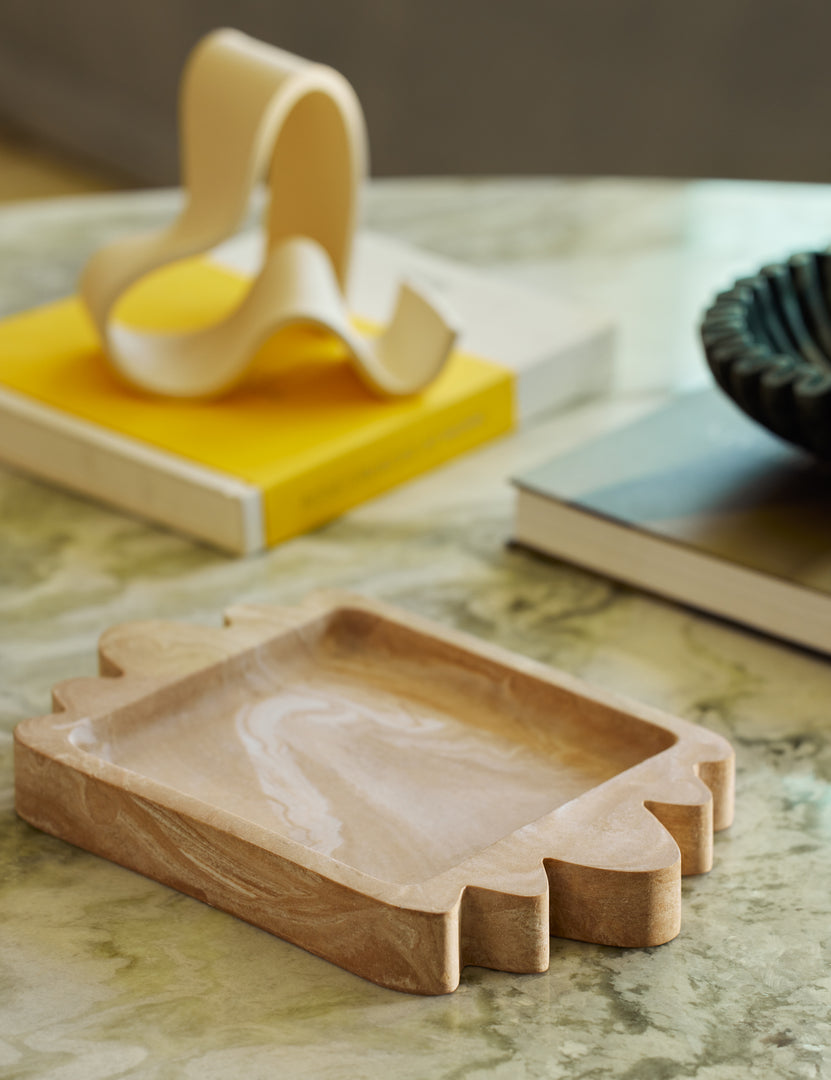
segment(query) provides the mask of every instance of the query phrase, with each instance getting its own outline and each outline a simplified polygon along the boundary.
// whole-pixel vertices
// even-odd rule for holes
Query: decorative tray
[[[680,876],[710,869],[713,831],[729,825],[733,806],[733,753],[724,739],[695,725],[588,687],[573,677],[377,602],[324,593],[293,609],[240,606],[228,612],[224,629],[154,622],[129,624],[105,632],[100,645],[101,675],[62,683],[54,689],[55,714],[22,722],[16,730],[16,807],[30,824],[221,908],[386,987],[428,995],[453,991],[467,963],[516,972],[543,972],[549,964],[549,934],[619,946],[654,946],[675,937],[680,927]]]

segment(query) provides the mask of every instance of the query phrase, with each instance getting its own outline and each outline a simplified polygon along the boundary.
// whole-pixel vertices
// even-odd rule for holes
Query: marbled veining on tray
[[[419,654],[428,642],[415,635],[385,648],[382,639],[395,640],[393,627],[363,643],[350,621],[335,619],[325,634],[272,650],[261,650],[234,668],[234,677],[206,679],[187,696],[137,716],[129,707],[73,723],[67,740],[87,757],[110,763],[295,842],[382,881],[405,885],[423,884],[677,741],[633,716],[620,716],[614,741],[581,724],[558,695],[522,692],[515,671],[473,680],[466,663]],[[469,884],[497,888],[493,869],[470,871]],[[539,848],[541,854],[566,858],[565,853]]]
[[[505,549],[512,500],[501,477],[571,441],[601,415],[592,406],[472,456],[262,557],[239,562],[7,472],[0,479],[0,1074],[25,1080],[321,1077],[449,1080],[624,1077],[639,1080],[825,1077],[829,1074],[829,896],[831,892],[831,665],[666,605],[575,570]],[[22,717],[48,710],[48,688],[58,679],[94,671],[95,639],[112,622],[157,616],[213,622],[232,601],[292,602],[317,586],[345,587],[395,602],[713,727],[733,740],[738,756],[738,820],[717,839],[714,873],[685,881],[683,935],[659,949],[627,951],[554,940],[549,973],[522,977],[467,968],[460,989],[448,998],[418,999],[380,989],[230,917],[30,829],[12,813],[11,728]],[[373,223],[484,262],[514,261],[516,277],[555,282],[572,267],[578,284],[592,262],[608,290],[617,271],[630,267],[644,290],[652,272],[663,288],[687,246],[695,247],[691,274],[726,281],[740,260],[738,213],[751,229],[781,208],[768,256],[808,245],[807,233],[829,233],[831,195],[823,188],[792,194],[771,188],[710,187],[535,181],[517,191],[508,184],[378,186],[368,207]],[[1,212],[0,304],[6,311],[64,292],[80,259],[105,236],[167,216],[168,195]],[[644,315],[624,325],[624,350],[656,333]],[[677,304],[689,303],[690,278],[676,269]],[[743,261],[751,264],[761,245],[757,228]],[[714,227],[720,205],[729,227]]]

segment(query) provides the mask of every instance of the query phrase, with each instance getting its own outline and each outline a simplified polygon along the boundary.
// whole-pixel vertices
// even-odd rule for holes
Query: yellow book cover
[[[106,365],[94,330],[79,300],[72,298],[32,310],[0,322],[0,457],[15,465],[236,552],[254,551],[320,525],[350,507],[513,428],[515,374],[508,368],[457,350],[439,378],[423,393],[406,399],[380,400],[365,389],[351,370],[340,343],[314,328],[293,327],[271,338],[261,350],[247,379],[227,396],[213,402],[151,398],[121,384]],[[192,329],[217,320],[237,304],[248,284],[244,276],[200,258],[160,271],[131,291],[118,314],[123,321],[145,329]]]

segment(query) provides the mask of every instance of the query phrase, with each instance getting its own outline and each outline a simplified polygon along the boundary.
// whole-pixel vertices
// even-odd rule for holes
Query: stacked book
[[[415,279],[454,312],[462,332],[461,346],[426,392],[404,399],[380,400],[365,390],[351,370],[339,342],[310,327],[291,327],[269,340],[256,358],[254,373],[235,391],[218,401],[188,401],[148,397],[120,384],[104,361],[94,329],[77,297],[11,317],[0,324],[0,461],[238,554],[256,551],[322,524],[356,504],[510,430],[535,413],[564,405],[606,386],[611,360],[611,327],[605,319],[562,298],[538,296],[394,241],[367,234],[359,237],[350,301],[360,329],[370,332],[388,319],[399,281]],[[118,318],[142,329],[192,329],[220,319],[242,299],[256,263],[258,240],[254,235],[226,245],[214,257],[177,264],[142,281],[127,297]]]
[[[815,650],[831,653],[831,469],[759,427],[716,389],[684,395],[621,430],[611,432],[517,478],[518,495],[514,539],[536,551],[567,560],[719,616]]]

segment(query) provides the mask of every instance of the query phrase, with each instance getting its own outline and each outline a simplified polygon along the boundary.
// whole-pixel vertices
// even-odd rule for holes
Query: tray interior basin
[[[421,883],[459,864],[491,844],[671,745],[676,739],[666,730],[371,612],[344,608],[165,688],[138,702],[77,726],[71,738],[84,751],[250,821],[384,881],[403,884]]]

